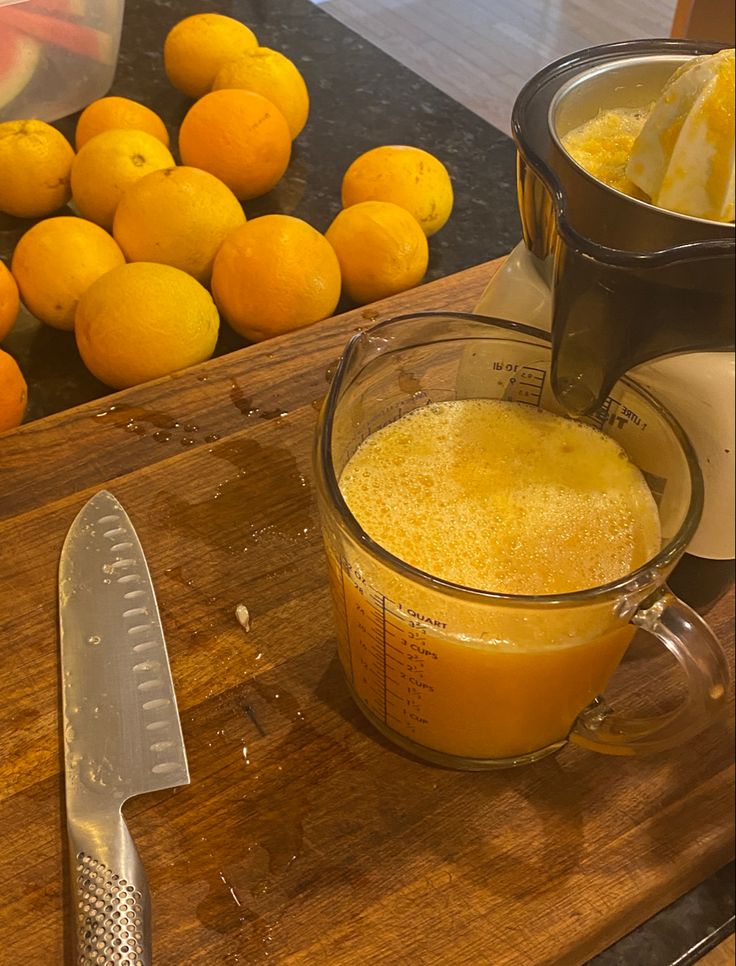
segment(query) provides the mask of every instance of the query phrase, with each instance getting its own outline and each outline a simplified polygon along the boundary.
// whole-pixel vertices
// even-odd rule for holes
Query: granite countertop
[[[430,240],[430,262],[426,281],[443,277],[508,252],[520,238],[515,185],[515,152],[512,140],[305,0],[127,0],[118,69],[111,92],[143,101],[161,115],[169,127],[175,157],[177,128],[191,102],[169,84],[162,66],[162,47],[168,29],[186,15],[211,9],[238,18],[252,27],[262,44],[282,51],[295,62],[307,81],[311,100],[310,120],[295,144],[289,171],[271,193],[244,205],[249,218],[276,211],[301,217],[323,232],[340,208],[340,182],[346,167],[362,152],[381,143],[412,143],[437,155],[449,170],[455,190],[455,208],[447,225]],[[593,960],[594,966],[687,966],[733,930],[733,865],[718,873]],[[28,421],[110,393],[108,388],[87,373],[79,358],[72,335],[44,327],[25,314],[2,346],[18,359],[29,383]],[[0,257],[8,261],[16,241],[31,223],[0,215]],[[224,325],[216,352],[222,354],[247,344]],[[76,116],[57,121],[58,127],[72,140]]]
[[[365,41],[307,0],[127,0],[118,67],[111,93],[140,100],[158,112],[168,125],[174,155],[178,160],[177,129],[192,101],[172,87],[163,70],[162,51],[167,31],[187,14],[212,10],[238,18],[253,29],[260,42],[289,56],[302,72],[310,93],[310,118],[295,143],[287,174],[271,192],[244,205],[248,218],[277,211],[300,217],[324,232],[340,209],[340,185],[345,170],[360,153],[381,144],[410,143],[430,151],[444,162],[454,183],[455,199],[453,214],[442,230],[430,239],[430,262],[425,281],[443,277],[508,252],[520,238],[515,185],[515,154],[512,140]],[[87,372],[79,358],[72,334],[50,329],[25,314],[2,346],[16,356],[29,384],[28,421],[106,394],[111,391]],[[33,223],[0,215],[0,257],[8,261],[18,237]],[[248,344],[223,324],[216,355]],[[77,114],[56,123],[72,142]],[[350,307],[343,301],[337,311]]]

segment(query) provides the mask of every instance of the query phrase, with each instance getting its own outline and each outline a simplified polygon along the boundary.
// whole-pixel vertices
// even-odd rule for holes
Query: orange
[[[217,13],[201,13],[187,17],[176,24],[167,35],[164,45],[164,65],[166,73],[173,86],[193,98],[199,98],[209,91],[216,74],[222,65],[254,49],[258,44],[255,34],[240,21]]]
[[[83,146],[74,160],[71,171],[71,183],[73,199],[81,215],[109,230],[112,226],[115,211],[125,189],[151,171],[174,166],[175,161],[168,149],[155,137],[147,132],[136,130],[110,130],[96,135]]]
[[[116,211],[113,226],[113,234],[128,260],[164,263],[183,270],[205,284],[209,283],[215,254],[229,232],[246,222],[241,204],[225,184],[205,171],[187,165],[151,172],[128,188],[123,195]]]
[[[27,406],[27,383],[15,359],[5,351],[0,350],[0,432],[16,427],[22,422]]]
[[[330,316],[335,310],[340,294],[340,268],[334,252],[324,236],[303,220],[288,215],[272,214],[253,219],[230,234],[223,243],[215,258],[212,277],[212,289],[216,304],[230,326],[247,339],[257,341],[300,328]]]
[[[79,300],[75,320],[75,336],[80,354],[85,364],[96,377],[113,388],[125,388],[181,370],[208,359],[214,351],[219,328],[219,317],[211,296],[203,286],[185,272],[167,265],[138,262],[117,267],[93,283]]]
[[[431,236],[447,222],[453,207],[453,189],[447,169],[435,156],[419,148],[401,145],[385,145],[370,150],[359,156],[346,171],[342,184],[342,203],[345,208],[363,201],[385,201],[400,205],[410,212],[419,222],[427,236]]]
[[[0,123],[0,211],[19,217],[33,218],[48,215],[66,204],[70,197],[70,172],[75,153],[65,137],[50,125],[38,120],[14,120]]]
[[[77,303],[80,297],[98,277],[126,262],[123,253],[110,235],[96,224],[77,217],[62,217],[44,219],[34,225],[19,240],[14,251],[11,266],[25,306],[35,317],[55,328],[72,331]]]
[[[16,282],[11,273],[2,261],[0,261],[0,343],[13,327],[19,313],[20,303],[18,288]]]
[[[428,243],[425,235],[416,219],[403,208],[390,202],[366,201],[344,209],[335,217],[325,236],[336,252],[340,265],[345,293],[358,304],[364,304],[401,292],[418,284],[426,272],[428,264]]]
[[[288,125],[280,111],[267,99],[254,92],[227,89],[215,91],[205,95],[192,106],[182,122],[179,133],[179,148],[183,164],[201,168],[222,180],[241,201],[265,194],[281,179],[288,166],[291,153],[291,137]]]
[[[107,130],[124,129],[133,129],[145,131],[158,139],[168,148],[169,136],[165,123],[153,110],[134,100],[117,96],[107,96],[91,102],[82,112],[78,120],[75,133],[75,141],[77,151],[94,136]]]
[[[268,99],[280,110],[287,122],[293,140],[301,132],[307,120],[309,109],[309,96],[305,81],[295,64],[283,54],[266,47],[258,47],[235,60],[225,63],[214,78],[212,89],[243,89],[260,94]]]

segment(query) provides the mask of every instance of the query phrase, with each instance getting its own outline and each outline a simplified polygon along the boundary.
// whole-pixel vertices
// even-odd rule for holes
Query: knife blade
[[[72,898],[76,919],[77,963],[146,966],[151,962],[151,902],[144,869],[122,814],[122,804],[133,796],[189,783],[188,766],[169,660],[154,589],[142,546],[127,513],[112,494],[103,490],[92,497],[73,520],[62,549],[59,568],[59,605],[67,830],[69,842]]]

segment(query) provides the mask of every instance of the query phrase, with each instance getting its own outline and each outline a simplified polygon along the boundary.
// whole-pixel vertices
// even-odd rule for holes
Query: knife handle
[[[71,858],[72,907],[75,911],[76,929],[76,965],[82,966],[151,966],[151,918],[150,895],[146,874],[119,807],[115,813],[105,816],[101,821],[83,822],[67,821]]]

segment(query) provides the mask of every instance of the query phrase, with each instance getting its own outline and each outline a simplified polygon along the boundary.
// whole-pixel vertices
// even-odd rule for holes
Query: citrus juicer
[[[593,178],[563,149],[562,137],[604,109],[648,109],[676,69],[696,56],[714,53],[724,45],[666,40],[631,41],[583,49],[548,65],[528,82],[517,98],[511,119],[517,150],[517,183],[523,238],[491,280],[474,311],[478,313],[524,322],[551,332],[553,351],[551,384],[559,402],[571,416],[604,411],[612,418],[628,418],[609,393],[616,380],[626,373],[663,402],[689,434],[705,477],[705,505],[701,521],[687,553],[714,561],[734,558],[734,225],[678,214],[629,196]]]

